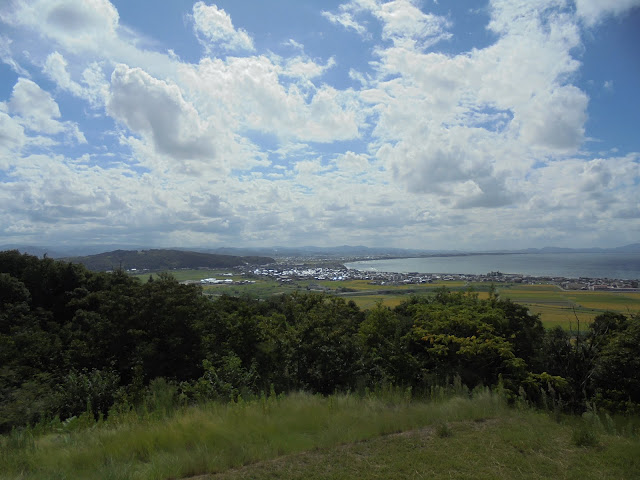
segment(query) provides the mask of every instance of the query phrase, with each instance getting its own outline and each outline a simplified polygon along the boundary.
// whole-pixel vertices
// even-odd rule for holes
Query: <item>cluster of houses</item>
[[[638,290],[638,280],[582,278],[572,279],[561,277],[543,277],[525,276],[517,274],[507,274],[499,272],[491,272],[479,275],[467,274],[438,274],[380,272],[361,271],[340,266],[324,267],[320,266],[312,267],[301,265],[287,265],[283,264],[247,269],[244,273],[251,276],[265,277],[276,280],[282,283],[288,283],[299,280],[339,281],[348,280],[368,280],[370,284],[381,285],[399,285],[432,283],[442,281],[484,282],[503,283],[530,284],[555,284],[567,290],[597,290],[634,291]]]
[[[211,277],[198,280],[187,280],[180,283],[188,285],[189,284],[213,285],[233,285],[252,284],[256,282],[253,280],[235,280],[231,278],[218,279],[218,278]],[[225,273],[221,276],[232,277],[233,273]]]

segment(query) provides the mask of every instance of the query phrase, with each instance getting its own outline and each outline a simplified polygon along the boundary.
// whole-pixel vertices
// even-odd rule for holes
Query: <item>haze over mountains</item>
[[[346,257],[388,256],[405,257],[427,255],[462,255],[490,253],[494,254],[535,253],[640,253],[640,243],[635,243],[613,248],[570,248],[554,247],[532,248],[508,250],[444,250],[422,249],[405,249],[389,247],[369,247],[361,245],[355,246],[346,245],[330,247],[307,246],[295,247],[276,246],[272,247],[225,247],[209,248],[203,247],[183,248],[169,247],[165,249],[155,249],[149,246],[109,245],[41,246],[10,244],[0,245],[0,251],[17,249],[21,252],[41,257],[46,254],[50,258],[65,258],[96,255],[120,250],[129,251],[145,251],[168,252],[177,250],[218,255],[272,257],[302,257],[311,256]]]

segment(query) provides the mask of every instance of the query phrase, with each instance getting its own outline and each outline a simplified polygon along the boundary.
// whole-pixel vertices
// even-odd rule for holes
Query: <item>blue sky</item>
[[[466,0],[234,1],[10,0],[0,5],[0,244],[44,245],[115,244],[156,247],[183,246],[363,245],[433,249],[473,249],[557,246],[617,246],[640,241],[640,54],[640,0]]]

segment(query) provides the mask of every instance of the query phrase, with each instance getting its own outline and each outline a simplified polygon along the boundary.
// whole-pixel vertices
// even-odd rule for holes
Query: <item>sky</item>
[[[49,246],[111,244],[157,247],[240,247],[357,245],[427,249],[471,249],[544,247],[614,247],[640,241],[640,0],[323,0],[227,0],[211,1],[85,0],[0,0],[0,243]]]

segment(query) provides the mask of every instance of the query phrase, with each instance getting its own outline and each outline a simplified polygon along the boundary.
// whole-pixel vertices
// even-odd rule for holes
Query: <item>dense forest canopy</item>
[[[525,308],[491,292],[489,299],[480,299],[473,292],[453,293],[443,289],[430,298],[413,297],[392,310],[380,304],[366,312],[342,298],[313,293],[276,296],[265,301],[224,296],[212,301],[203,295],[198,285],[180,285],[170,274],[162,273],[145,283],[119,270],[109,273],[91,271],[81,265],[7,251],[0,253],[0,431],[58,416],[63,419],[91,410],[96,416],[107,415],[111,408],[134,408],[152,381],[161,378],[176,385],[184,402],[215,398],[226,400],[267,391],[285,392],[301,390],[325,394],[390,385],[401,386],[419,392],[458,379],[469,387],[499,385],[509,394],[541,405],[549,394],[565,409],[581,412],[588,402],[613,412],[640,412],[640,318],[636,315],[602,314],[575,339],[562,329],[545,330],[539,318]]]

